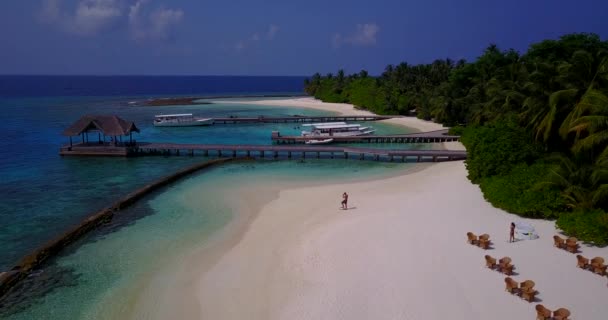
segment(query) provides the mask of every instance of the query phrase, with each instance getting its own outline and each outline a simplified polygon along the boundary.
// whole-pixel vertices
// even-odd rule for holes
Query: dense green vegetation
[[[389,65],[379,77],[371,77],[364,71],[346,76],[343,70],[324,76],[316,74],[305,82],[306,93],[328,102],[347,102],[380,114],[414,114],[420,118],[442,123],[447,126],[456,126],[452,131],[462,134],[462,140],[470,154],[466,163],[471,181],[479,184],[486,198],[496,206],[522,216],[553,219],[557,217],[557,224],[566,233],[597,244],[608,245],[608,122],[608,41],[603,41],[595,34],[570,34],[555,40],[547,40],[531,45],[526,53],[521,54],[512,50],[502,51],[495,45],[491,45],[474,62],[437,60],[430,64],[412,65],[402,63],[396,66]]]

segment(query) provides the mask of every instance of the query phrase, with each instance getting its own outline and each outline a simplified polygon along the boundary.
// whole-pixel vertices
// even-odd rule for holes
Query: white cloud
[[[263,40],[268,41],[273,41],[276,36],[279,30],[279,26],[271,24],[266,31],[261,33],[257,32],[254,33],[250,36],[244,40],[240,40],[235,43],[234,47],[238,52],[248,47],[254,43],[259,42]]]
[[[73,12],[62,10],[62,0],[43,0],[40,15],[43,22],[54,24],[69,33],[85,36],[94,35],[113,25],[122,16],[124,7],[123,0],[79,0]]]
[[[368,23],[364,24],[358,24],[355,31],[351,34],[344,36],[339,33],[335,34],[332,39],[333,46],[337,48],[345,44],[355,46],[371,46],[376,44],[376,36],[380,30],[379,26],[374,23]]]
[[[123,12],[122,3],[116,0],[83,0],[78,4],[69,30],[77,34],[88,35],[96,34],[116,21],[116,19],[122,16]]]
[[[143,11],[145,10],[144,6],[150,1],[146,0],[139,0],[130,6],[128,17],[130,30],[132,38],[137,41],[152,40],[165,40],[169,38],[171,30],[174,26],[180,23],[185,13],[180,9],[174,9],[158,8],[146,15]]]
[[[136,41],[151,40],[165,40],[170,37],[172,28],[183,20],[184,12],[180,9],[171,9],[162,7],[148,8],[149,0],[77,0],[71,10],[62,8],[63,0],[42,0],[40,15],[42,21],[48,23],[57,25],[66,32],[82,36],[91,36],[96,35],[113,26],[122,24],[124,27],[128,22],[130,36]]]

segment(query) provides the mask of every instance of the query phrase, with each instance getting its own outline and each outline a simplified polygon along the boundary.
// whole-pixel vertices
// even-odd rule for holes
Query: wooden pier
[[[435,150],[403,150],[351,147],[311,146],[306,145],[300,146],[254,145],[227,145],[160,143],[142,143],[131,151],[130,156],[163,155],[167,156],[174,155],[232,157],[232,158],[245,157],[267,159],[296,159],[315,158],[372,160],[377,161],[410,161],[421,162],[430,161],[434,162],[441,161],[461,160],[466,159],[467,151]]]
[[[338,136],[328,136],[322,138],[332,138],[334,143],[438,143],[455,141],[459,141],[460,136],[447,135],[448,131],[447,129],[445,130],[441,130],[429,132],[397,135],[368,135],[344,137]],[[278,131],[273,131],[271,137],[272,143],[281,144],[291,144],[304,143],[310,140],[319,140],[319,137],[311,136],[281,136]]]
[[[357,122],[370,121],[375,121],[391,119],[400,116],[367,116],[345,115],[343,116],[302,116],[280,117],[267,117],[263,116],[255,117],[237,117],[217,118],[213,118],[215,124],[236,124],[259,123],[305,123],[340,122],[353,121]]]

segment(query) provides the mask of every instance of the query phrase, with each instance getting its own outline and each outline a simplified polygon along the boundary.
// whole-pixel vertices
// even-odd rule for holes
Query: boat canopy
[[[310,126],[314,127],[328,125],[346,125],[346,122],[327,122],[323,123],[316,123],[306,124],[302,124],[302,126]]]
[[[317,129],[332,129],[351,128],[359,128],[362,126],[359,124],[344,124],[342,125],[325,125],[313,126]]]

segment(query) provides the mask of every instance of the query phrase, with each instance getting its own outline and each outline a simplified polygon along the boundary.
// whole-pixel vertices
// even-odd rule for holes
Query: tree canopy
[[[471,180],[480,184],[488,200],[515,213],[530,216],[559,217],[558,225],[569,232],[599,243],[608,243],[608,234],[601,236],[590,234],[589,230],[608,230],[608,95],[608,43],[594,34],[579,33],[565,35],[556,40],[547,40],[531,45],[526,53],[521,54],[513,50],[502,50],[495,44],[489,45],[475,61],[440,59],[428,64],[411,65],[405,62],[387,66],[382,74],[376,77],[370,77],[365,70],[349,75],[340,70],[334,75],[323,76],[316,74],[305,83],[305,92],[323,101],[351,103],[379,114],[415,115],[420,118],[437,122],[450,126],[465,126],[463,140],[469,152],[467,166]],[[523,195],[539,191],[548,194],[559,193],[560,201],[553,201],[543,209],[539,209],[539,201],[519,201],[538,198]],[[587,223],[603,223],[603,227],[586,227]],[[503,196],[507,194],[521,194],[521,198]],[[593,213],[593,220],[584,215],[586,211]],[[529,188],[513,190],[524,185]],[[534,206],[533,210],[525,206]]]

